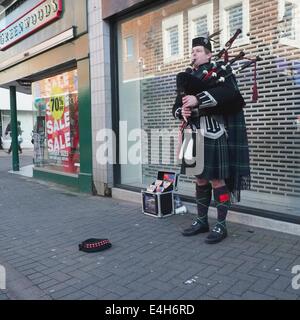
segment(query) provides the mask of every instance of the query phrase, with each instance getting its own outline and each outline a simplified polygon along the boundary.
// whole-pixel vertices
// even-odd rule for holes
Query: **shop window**
[[[205,35],[207,30],[211,33],[220,29],[224,29],[220,38],[224,45],[236,29],[242,26],[242,35],[233,44],[237,46],[249,40],[246,34],[249,30],[249,18],[248,1],[221,0],[222,19],[219,27],[219,15],[215,15],[214,23],[217,27],[213,29],[213,12],[212,1],[201,5],[192,5],[197,1],[176,0],[118,21],[118,54],[117,103],[119,120],[118,127],[118,141],[119,165],[115,177],[115,183],[133,190],[146,187],[156,179],[158,171],[172,171],[179,172],[180,169],[176,163],[178,146],[178,121],[174,120],[170,112],[176,96],[176,75],[184,70],[190,59],[191,40],[194,36]],[[248,208],[270,210],[283,215],[287,214],[299,217],[298,201],[300,190],[297,175],[299,156],[299,147],[295,148],[298,125],[299,78],[297,72],[299,65],[297,49],[286,47],[281,50],[279,57],[270,56],[270,67],[258,74],[263,86],[267,86],[267,90],[259,90],[261,105],[248,103],[245,111],[251,156],[252,191],[243,191],[241,205]],[[179,193],[190,196],[194,193],[194,178],[181,174],[179,182]],[[250,98],[249,89],[253,84],[253,77],[242,74],[237,77],[242,94],[248,99]],[[126,55],[124,41],[130,35],[134,38],[135,58],[133,63],[124,63]],[[286,69],[292,77],[277,77],[276,67]],[[270,39],[265,40],[274,53],[277,48],[277,43]],[[268,15],[268,11],[257,23],[257,27],[261,27]],[[182,52],[182,38],[184,34],[184,54],[182,60],[178,58]],[[291,16],[291,6],[287,6],[287,15]],[[182,34],[182,19],[184,23]],[[272,117],[272,122],[266,119]],[[298,2],[289,0],[294,4]],[[283,8],[281,18],[284,14]]]
[[[193,8],[188,11],[189,29],[189,42],[191,48],[192,43],[192,39],[199,36],[206,36],[213,33],[213,4],[214,3],[210,2]]]
[[[178,60],[183,59],[183,14],[178,14],[180,15],[175,15],[167,18],[162,21],[163,39],[163,45],[164,63],[167,63]]]
[[[300,34],[296,31],[300,29],[300,6],[299,1],[291,0],[280,0],[278,9],[279,17],[278,27],[280,43],[286,45],[288,45],[300,48]]]
[[[32,87],[34,102],[34,107],[37,114],[33,130],[34,150],[34,160],[35,166],[45,168],[51,170],[69,173],[79,173],[80,160],[79,153],[79,129],[78,106],[78,91],[77,70],[73,70],[56,76],[38,81],[33,83]]]
[[[233,44],[233,46],[238,46],[242,45],[249,44],[249,38],[247,35],[249,31],[249,0],[220,0],[220,29],[222,29],[222,34],[220,38],[221,46],[224,46],[225,44],[236,31],[236,30],[241,28],[242,32],[237,38]]]

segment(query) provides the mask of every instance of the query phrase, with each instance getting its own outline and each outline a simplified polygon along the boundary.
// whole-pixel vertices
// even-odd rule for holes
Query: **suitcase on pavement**
[[[177,189],[178,176],[175,172],[159,171],[157,175],[157,179],[147,189],[142,191],[142,202],[143,214],[151,216],[161,218],[169,216],[175,214],[174,197],[174,193]]]

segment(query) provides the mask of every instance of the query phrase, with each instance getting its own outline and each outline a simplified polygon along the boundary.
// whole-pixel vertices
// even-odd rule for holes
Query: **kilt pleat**
[[[204,138],[204,169],[202,173],[196,176],[199,178],[209,180],[216,179],[225,179],[229,177],[229,157],[227,141],[226,135],[225,134],[218,138],[219,139]]]

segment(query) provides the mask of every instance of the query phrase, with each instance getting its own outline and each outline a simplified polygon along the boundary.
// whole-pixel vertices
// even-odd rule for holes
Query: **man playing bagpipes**
[[[240,93],[229,63],[211,63],[212,54],[211,43],[209,39],[204,37],[198,37],[192,40],[192,53],[193,69],[177,74],[177,89],[178,95],[172,111],[175,118],[182,120],[182,141],[184,141],[184,128],[190,128],[193,132],[197,132],[204,136],[202,149],[204,153],[203,168],[201,172],[192,173],[196,176],[196,199],[198,214],[197,218],[190,227],[181,232],[185,236],[190,236],[202,233],[209,232],[205,242],[210,244],[219,242],[227,237],[226,217],[232,201],[240,202],[240,190],[249,189],[250,185],[249,153],[243,108],[245,104]],[[217,222],[210,232],[208,219],[208,211],[211,200],[212,192],[214,197],[217,210]],[[187,174],[187,165],[183,155],[181,174]],[[181,157],[185,152],[181,150]]]

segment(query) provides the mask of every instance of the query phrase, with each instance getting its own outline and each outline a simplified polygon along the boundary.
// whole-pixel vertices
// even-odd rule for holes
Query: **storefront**
[[[246,213],[299,224],[300,162],[299,126],[297,120],[299,116],[300,82],[300,40],[299,36],[300,4],[295,0],[259,1],[254,0],[168,1],[102,1],[100,8],[103,20],[99,25],[102,29],[110,27],[111,54],[103,63],[110,63],[112,70],[111,104],[105,104],[106,112],[111,108],[112,120],[116,141],[115,155],[118,163],[112,167],[107,165],[107,176],[101,180],[116,188],[139,191],[153,181],[158,170],[179,170],[175,163],[177,137],[173,137],[178,128],[178,124],[171,115],[171,108],[175,98],[175,78],[177,73],[183,71],[190,62],[191,38],[222,30],[213,43],[213,51],[218,53],[237,28],[243,29],[230,51],[230,55],[235,55],[243,49],[248,57],[261,56],[263,60],[257,64],[258,101],[252,103],[253,69],[249,68],[237,75],[239,86],[247,104],[245,111],[250,149],[252,180],[252,190],[242,193],[242,202],[232,209]],[[194,192],[193,177],[181,176],[179,183],[179,192],[187,199],[192,199]],[[110,87],[104,92],[108,97]],[[96,147],[102,144],[100,138]]]
[[[92,150],[89,59],[89,51],[87,19],[87,2],[83,0],[76,1],[76,6],[72,0],[28,0],[12,1],[0,1],[1,9],[0,22],[0,86],[6,88],[16,88],[17,91],[32,95],[32,105],[34,116],[32,128],[34,147],[34,173],[35,177],[73,186],[84,192],[91,192],[93,184],[92,180]]]

